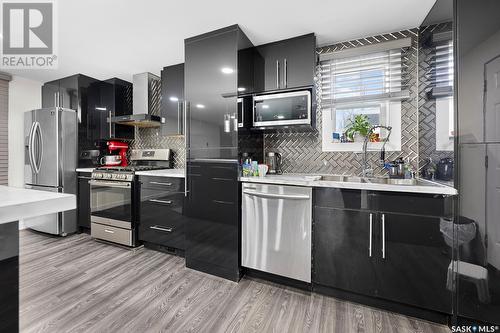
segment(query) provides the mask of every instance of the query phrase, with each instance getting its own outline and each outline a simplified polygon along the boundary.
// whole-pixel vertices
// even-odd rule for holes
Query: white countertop
[[[142,176],[140,175],[149,176],[167,177],[180,178],[185,178],[185,169],[161,169],[157,170],[141,171],[135,172],[135,176],[136,175]]]
[[[21,219],[59,212],[76,209],[76,196],[72,194],[67,194],[27,189],[5,186],[0,186],[0,224],[17,221]]]
[[[290,185],[313,187],[325,187],[340,188],[365,190],[384,191],[433,194],[452,195],[457,195],[457,191],[454,187],[447,186],[430,181],[419,179],[421,184],[417,185],[398,185],[388,184],[370,183],[350,182],[313,180],[314,175],[300,174],[286,174],[282,175],[270,175],[263,177],[240,177],[239,180],[245,182],[271,184]]]
[[[94,172],[92,171],[96,168],[78,168],[77,167],[76,172]]]

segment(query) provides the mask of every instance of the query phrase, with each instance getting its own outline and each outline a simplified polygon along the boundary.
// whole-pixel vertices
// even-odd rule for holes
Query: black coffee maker
[[[454,162],[452,158],[442,158],[438,163],[436,169],[436,179],[445,181],[449,181],[453,180],[454,166]]]

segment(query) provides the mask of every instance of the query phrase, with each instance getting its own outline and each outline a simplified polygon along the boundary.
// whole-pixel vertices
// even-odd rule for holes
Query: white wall
[[[458,125],[459,143],[479,143],[484,141],[484,116],[483,112],[484,100],[484,66],[486,62],[492,59],[500,54],[500,31],[498,31],[480,44],[477,45],[465,54],[459,59],[460,75],[458,85],[459,90],[458,99],[458,108],[459,120]]]
[[[12,80],[9,85],[9,109],[8,132],[8,182],[9,186],[23,187],[24,183],[24,112],[33,109],[41,108],[41,82],[35,81],[17,76],[13,76]]]

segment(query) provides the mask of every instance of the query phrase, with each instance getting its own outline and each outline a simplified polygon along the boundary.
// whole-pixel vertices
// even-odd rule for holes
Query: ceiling
[[[193,0],[172,1],[150,0],[66,0],[57,1],[58,33],[58,52],[59,66],[57,70],[16,70],[9,73],[44,82],[77,73],[81,73],[100,79],[116,77],[131,81],[133,74],[147,71],[158,74],[163,66],[184,62],[183,39],[233,24],[239,24],[253,43],[257,45],[312,32],[316,33],[318,45],[322,45],[420,26],[436,0],[321,0],[309,1],[287,0],[255,0],[247,2],[230,0],[197,1]]]

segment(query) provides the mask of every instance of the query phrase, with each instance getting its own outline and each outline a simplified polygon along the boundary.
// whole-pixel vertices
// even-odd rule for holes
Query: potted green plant
[[[362,142],[369,133],[371,125],[366,115],[359,114],[351,118],[350,122],[345,132],[346,137],[351,141],[358,142]]]

